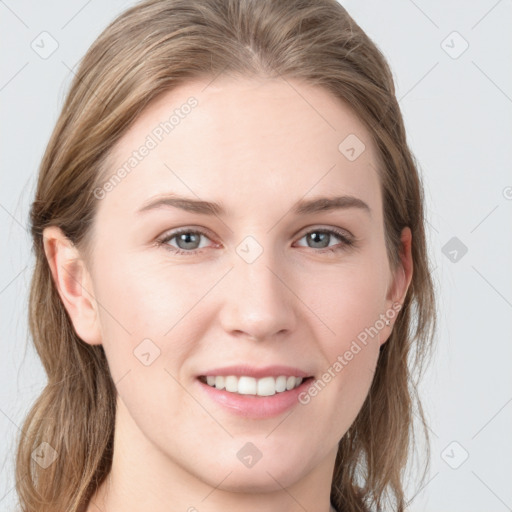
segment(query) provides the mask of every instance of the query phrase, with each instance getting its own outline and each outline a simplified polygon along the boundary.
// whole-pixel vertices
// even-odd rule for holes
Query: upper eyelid
[[[340,230],[341,234],[346,234],[346,236],[351,238],[355,238],[354,235],[345,228],[338,227],[332,226],[327,226],[313,225],[308,227],[307,227],[300,231],[301,237],[311,232],[318,231],[328,231],[333,232],[338,236],[336,232]]]

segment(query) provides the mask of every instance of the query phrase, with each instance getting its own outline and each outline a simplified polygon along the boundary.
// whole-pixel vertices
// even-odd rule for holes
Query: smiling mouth
[[[287,392],[297,388],[305,382],[314,378],[312,376],[304,378],[303,377],[285,376],[256,378],[248,376],[242,376],[229,375],[225,376],[199,376],[198,379],[203,383],[216,389],[221,390],[240,395],[251,395],[265,397]]]

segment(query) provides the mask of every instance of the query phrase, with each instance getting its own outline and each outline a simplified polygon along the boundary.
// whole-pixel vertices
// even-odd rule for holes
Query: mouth
[[[198,380],[209,387],[238,395],[250,395],[258,397],[267,397],[282,394],[296,389],[307,382],[313,379],[313,375],[304,377],[300,376],[282,375],[276,377],[272,376],[266,376],[259,378],[243,375],[200,375]]]
[[[241,416],[245,419],[261,420],[276,417],[297,406],[301,403],[299,398],[310,386],[314,378],[311,373],[300,368],[286,365],[273,365],[262,367],[255,367],[245,363],[221,367],[204,369],[196,374],[195,380],[199,393],[217,407],[229,414]]]

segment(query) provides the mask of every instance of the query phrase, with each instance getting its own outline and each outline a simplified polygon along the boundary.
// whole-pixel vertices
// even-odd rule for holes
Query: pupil
[[[309,236],[313,239],[313,243],[317,243],[319,241],[314,239],[316,239],[320,238],[320,239],[324,238],[324,240],[323,241],[328,240],[327,239],[329,235],[328,233],[316,232]],[[322,243],[322,241],[323,240],[319,240],[320,243]],[[325,243],[322,247],[326,247]]]
[[[182,234],[181,234],[179,239],[185,243],[186,244],[194,244],[194,242],[190,242],[190,238],[192,238],[196,236],[193,234],[188,233],[184,233]],[[189,249],[192,247],[185,247]]]

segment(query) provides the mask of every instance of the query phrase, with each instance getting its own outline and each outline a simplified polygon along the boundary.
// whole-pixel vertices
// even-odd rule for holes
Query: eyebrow
[[[168,194],[150,200],[144,204],[137,212],[138,214],[165,207],[174,207],[189,212],[206,215],[215,215],[221,216],[227,214],[222,205],[216,202],[212,202],[194,199],[173,194]],[[343,195],[344,196],[327,197],[323,197],[307,200],[303,199],[294,204],[291,210],[294,215],[304,215],[322,212],[338,210],[344,210],[352,208],[356,208],[366,212],[371,216],[371,208],[362,200],[353,196]]]

